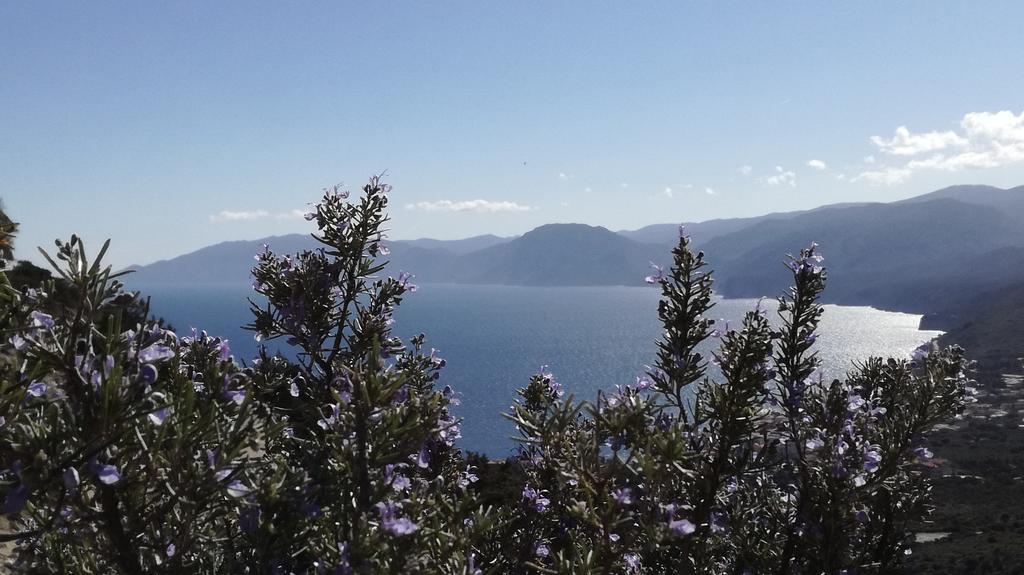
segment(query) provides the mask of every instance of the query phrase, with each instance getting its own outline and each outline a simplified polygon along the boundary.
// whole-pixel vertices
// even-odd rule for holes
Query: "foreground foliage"
[[[961,411],[967,398],[966,364],[958,349],[921,351],[914,359],[868,359],[844,380],[823,380],[814,347],[826,275],[815,245],[789,260],[794,285],[780,300],[774,322],[762,308],[750,311],[735,330],[706,319],[713,304],[710,275],[681,232],[671,268],[647,278],[663,291],[658,314],[665,328],[654,367],[635,381],[585,402],[566,396],[552,373],[540,372],[523,388],[510,414],[523,443],[514,460],[516,497],[484,501],[476,468],[455,448],[459,424],[450,411],[456,394],[438,383],[444,364],[420,335],[405,343],[392,334],[393,312],[414,286],[410,275],[384,276],[387,186],[374,178],[353,202],[338,188],[328,189],[312,214],[322,248],[291,256],[264,251],[256,257],[252,329],[260,340],[282,338],[295,349],[294,361],[264,352],[248,364],[236,362],[226,341],[198,332],[182,337],[137,313],[141,302],[75,237],[59,246],[52,264],[72,302],[54,312],[55,281],[40,291],[1,285],[6,332],[0,371],[0,496],[14,532],[0,537],[19,542],[11,567],[16,571],[50,573],[250,572],[311,573],[887,573],[897,568],[911,541],[907,526],[929,512],[929,485],[919,467],[930,456],[923,434]],[[718,350],[706,358],[697,349],[708,338],[718,339]]]

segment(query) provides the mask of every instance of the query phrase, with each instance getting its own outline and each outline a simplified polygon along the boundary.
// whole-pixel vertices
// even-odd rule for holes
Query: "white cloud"
[[[480,199],[460,201],[442,200],[430,202],[425,201],[407,204],[406,209],[413,210],[459,212],[493,213],[498,212],[521,212],[530,211],[537,208],[508,201],[491,201]]]
[[[671,198],[673,197],[673,189],[670,187],[665,187],[663,191],[663,193],[666,197]]]
[[[911,176],[912,171],[906,168],[884,167],[879,170],[862,172],[850,180],[852,182],[864,181],[874,185],[893,185],[901,183],[907,180]]]
[[[620,185],[620,187],[624,189],[629,187],[629,184],[626,182],[621,182]]]
[[[275,219],[284,220],[296,220],[305,219],[306,215],[309,211],[294,209],[287,212],[278,213],[274,215]]]
[[[824,161],[816,159],[812,159],[807,162],[807,165],[810,167],[819,170],[823,170],[827,169],[827,165]]]
[[[759,182],[770,187],[776,187],[786,185],[792,187],[796,187],[796,174],[791,171],[785,170],[780,166],[776,166],[773,174],[758,178]]]
[[[562,172],[561,171],[558,175],[558,179],[563,181],[567,181],[571,179],[573,179],[573,175]]]
[[[749,165],[743,165],[738,168],[738,173],[743,176],[749,176],[752,172],[753,168]]]
[[[863,158],[864,163],[871,164],[875,163],[876,159],[874,155],[868,155]]]
[[[224,210],[208,217],[211,222],[246,221],[257,220],[269,217],[270,213],[264,210],[240,211],[234,211]]]
[[[585,187],[584,190],[585,193],[590,193],[592,192],[592,188],[590,187]]]
[[[913,133],[903,126],[898,128],[891,140],[875,136],[870,139],[882,152],[896,156],[917,156],[908,160],[904,166],[884,168],[876,171],[867,171],[854,178],[876,183],[893,184],[903,182],[915,172],[923,170],[956,171],[975,169],[995,168],[1024,161],[1024,110],[1019,114],[1004,110],[996,112],[973,112],[965,114],[960,122],[960,134],[952,131],[940,132]]]
[[[705,193],[709,195],[716,195],[716,191],[712,188],[710,187],[706,187],[705,189]]]
[[[881,151],[891,155],[908,156],[955,147],[962,147],[967,145],[968,141],[952,131],[939,132],[935,131],[923,133],[911,133],[907,127],[901,126],[896,129],[893,137],[888,139],[878,136],[872,136],[871,140]]]
[[[272,218],[278,220],[299,220],[304,219],[307,213],[306,210],[293,209],[288,211],[272,213],[266,210],[248,210],[238,211],[224,210],[209,216],[209,220],[216,223],[254,221]]]

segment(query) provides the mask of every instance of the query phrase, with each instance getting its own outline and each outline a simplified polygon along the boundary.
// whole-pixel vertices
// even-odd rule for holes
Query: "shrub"
[[[2,351],[0,394],[0,496],[13,532],[0,537],[17,542],[13,570],[43,573],[249,572],[330,573],[842,573],[891,572],[909,547],[908,523],[927,515],[929,487],[917,464],[930,456],[922,437],[932,426],[959,413],[966,398],[966,365],[958,349],[922,351],[913,361],[868,359],[844,380],[822,380],[813,348],[826,276],[814,245],[788,261],[795,285],[779,301],[777,328],[761,308],[748,313],[738,329],[719,331],[706,317],[713,304],[710,275],[682,232],[671,269],[647,278],[663,291],[658,314],[665,327],[656,365],[636,382],[599,395],[593,404],[565,396],[552,373],[539,373],[523,388],[510,414],[522,442],[514,462],[478,473],[493,484],[479,490],[477,468],[488,463],[461,454],[451,388],[437,388],[444,361],[427,348],[423,334],[403,343],[391,333],[393,311],[414,288],[409,275],[382,277],[388,187],[374,177],[352,203],[339,188],[328,189],[312,214],[322,248],[287,257],[266,250],[256,257],[252,329],[258,339],[282,338],[295,349],[294,361],[263,352],[248,365],[234,361],[226,341],[198,332],[182,338],[157,322],[139,320],[139,300],[73,236],[50,261],[76,297],[54,313],[49,290],[3,288],[4,315],[13,327]],[[706,338],[719,338],[719,350],[708,358],[695,351]]]

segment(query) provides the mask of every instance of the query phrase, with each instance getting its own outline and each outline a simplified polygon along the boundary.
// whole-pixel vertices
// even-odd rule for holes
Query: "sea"
[[[516,447],[514,426],[500,414],[509,412],[518,389],[526,385],[530,377],[545,365],[571,396],[594,400],[598,391],[632,383],[654,361],[661,328],[656,315],[660,291],[650,287],[519,287],[513,286],[425,284],[406,296],[395,317],[395,332],[405,338],[426,333],[426,345],[447,361],[438,386],[451,385],[461,402],[453,411],[463,420],[460,447],[496,458],[509,456]],[[870,357],[904,357],[942,332],[918,329],[920,315],[883,311],[868,307],[826,305],[816,344],[825,377],[842,377],[858,363]],[[236,360],[247,361],[256,355],[259,344],[242,326],[251,320],[248,299],[256,297],[250,288],[233,285],[163,285],[130,285],[151,297],[151,313],[169,321],[181,335],[195,328],[229,339]],[[716,299],[710,315],[718,321],[716,327],[737,326],[745,313],[760,306],[774,318],[776,306],[774,299]],[[284,342],[270,342],[268,347],[289,353]],[[704,351],[707,356],[717,342],[708,340]]]

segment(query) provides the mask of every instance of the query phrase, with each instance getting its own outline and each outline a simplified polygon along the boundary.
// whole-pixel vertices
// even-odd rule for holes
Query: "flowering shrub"
[[[682,233],[671,266],[646,278],[663,292],[658,314],[665,327],[655,363],[643,377],[585,403],[567,395],[546,369],[529,380],[509,414],[520,434],[515,494],[495,507],[481,502],[477,472],[457,448],[458,422],[450,413],[455,394],[438,382],[444,363],[419,335],[406,342],[392,335],[393,311],[415,286],[410,275],[384,276],[387,187],[373,178],[355,201],[331,187],[308,218],[316,221],[321,248],[292,256],[265,251],[256,256],[252,329],[259,340],[282,339],[295,350],[293,360],[263,352],[249,364],[236,362],[226,341],[198,331],[182,338],[153,321],[138,321],[138,295],[127,293],[100,256],[90,261],[80,238],[59,244],[53,266],[76,296],[72,305],[52,311],[53,284],[40,290],[2,289],[4,316],[12,326],[0,355],[0,502],[10,525],[0,540],[18,542],[10,568],[33,573],[267,572],[278,573],[884,573],[894,570],[909,546],[908,525],[928,513],[928,485],[918,465],[930,456],[923,436],[933,425],[957,415],[966,399],[966,364],[958,349],[923,351],[911,361],[868,359],[844,380],[823,380],[813,348],[826,275],[814,245],[789,261],[794,287],[780,298],[776,323],[760,308],[747,314],[738,329],[714,329],[710,273]],[[708,338],[719,339],[718,351],[706,358],[696,350]]]

